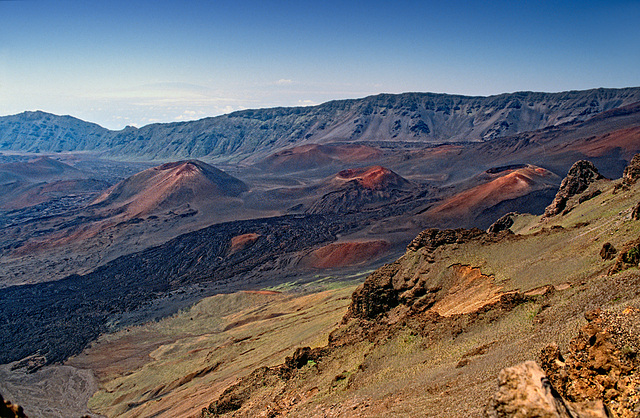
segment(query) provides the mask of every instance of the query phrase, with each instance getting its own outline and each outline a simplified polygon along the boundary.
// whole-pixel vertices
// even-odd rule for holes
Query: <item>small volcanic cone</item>
[[[355,182],[362,187],[371,190],[381,190],[391,188],[397,188],[402,189],[410,186],[409,182],[394,172],[382,166],[372,166],[367,168],[351,169],[340,171],[335,178],[334,182],[339,184],[341,182]]]
[[[428,215],[452,216],[468,214],[497,204],[503,201],[513,199],[524,196],[536,190],[551,187],[558,177],[551,172],[543,168],[531,165],[519,165],[503,167],[487,170],[482,177],[485,182],[455,195],[428,211]]]
[[[356,211],[380,206],[410,196],[414,187],[412,183],[390,170],[380,166],[373,166],[368,168],[349,169],[341,171],[335,176],[325,182],[325,188],[331,190],[309,208],[308,213],[342,213]]]
[[[115,209],[134,215],[147,214],[163,210],[169,210],[186,204],[197,207],[209,200],[236,197],[248,189],[243,182],[209,165],[197,160],[189,160],[164,164],[144,171],[126,179],[114,186],[93,202],[93,206]]]

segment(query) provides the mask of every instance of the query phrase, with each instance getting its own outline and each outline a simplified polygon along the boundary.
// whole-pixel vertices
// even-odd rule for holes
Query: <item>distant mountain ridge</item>
[[[477,97],[430,93],[383,94],[357,99],[331,101],[317,106],[247,110],[195,121],[147,125],[141,128],[128,127],[120,131],[111,131],[94,124],[68,116],[58,116],[40,112],[26,112],[16,115],[0,117],[0,150],[32,152],[99,151],[108,155],[149,160],[201,158],[205,157],[235,161],[259,158],[292,146],[341,142],[380,142],[385,143],[410,142],[438,144],[453,142],[479,142],[574,121],[586,120],[597,114],[640,101],[640,87],[619,89],[599,89],[553,93],[521,92],[484,97]]]

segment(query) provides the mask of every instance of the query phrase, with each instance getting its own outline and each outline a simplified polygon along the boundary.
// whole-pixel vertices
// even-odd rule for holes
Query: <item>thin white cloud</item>
[[[276,81],[275,84],[280,86],[289,85],[293,84],[293,80],[289,79],[280,79]]]

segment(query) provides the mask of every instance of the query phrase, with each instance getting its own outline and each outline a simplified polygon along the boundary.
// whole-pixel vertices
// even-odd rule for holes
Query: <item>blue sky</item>
[[[461,1],[212,1],[105,1],[0,0],[0,116],[38,109],[59,114],[70,114],[117,130],[129,124],[140,126],[155,122],[196,119],[246,108],[319,104],[331,99],[354,98],[385,92],[423,91],[473,95],[489,95],[523,90],[556,91],[602,87],[640,86],[640,1],[505,1],[483,2]]]

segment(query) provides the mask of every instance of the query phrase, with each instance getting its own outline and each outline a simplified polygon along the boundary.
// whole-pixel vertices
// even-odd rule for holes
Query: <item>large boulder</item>
[[[519,365],[501,370],[498,377],[499,389],[491,400],[487,410],[487,416],[492,418],[505,417],[532,418],[570,418],[576,416],[571,408],[558,394],[550,384],[541,368],[534,361],[528,361]],[[599,415],[605,417],[608,415]]]
[[[496,233],[504,231],[509,230],[514,223],[514,219],[517,214],[514,212],[510,212],[501,217],[490,226],[487,231],[489,233]]]
[[[568,200],[572,197],[580,194],[586,190],[590,184],[603,178],[594,165],[590,161],[582,160],[576,162],[570,169],[567,175],[563,180],[559,189],[552,203],[546,208],[544,217],[554,216],[563,212],[567,205]]]

